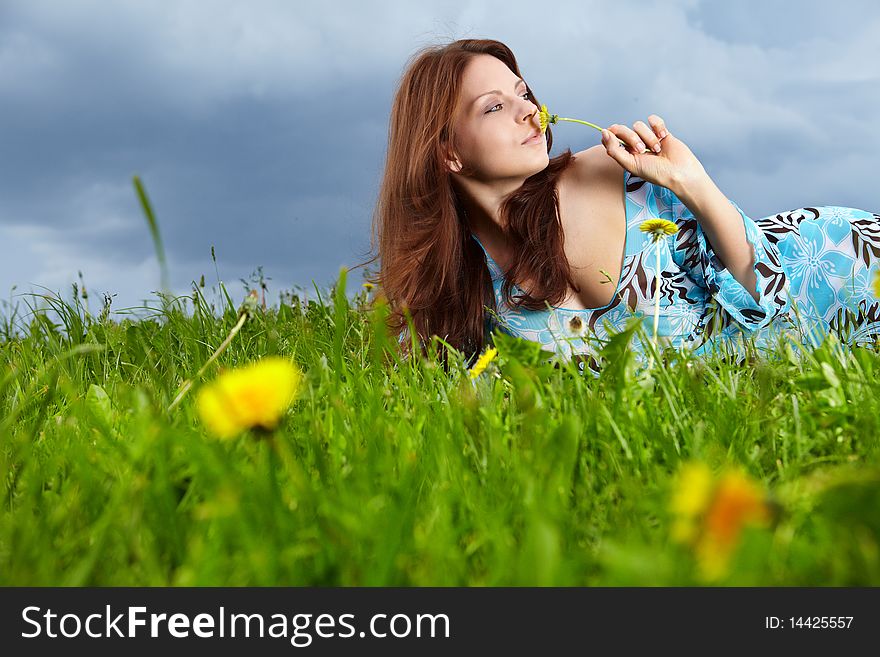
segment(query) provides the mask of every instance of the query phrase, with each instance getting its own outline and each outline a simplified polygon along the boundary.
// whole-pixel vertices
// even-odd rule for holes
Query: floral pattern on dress
[[[537,311],[513,307],[502,298],[503,273],[483,247],[495,292],[499,330],[541,344],[547,350],[577,361],[580,370],[600,374],[596,348],[622,329],[631,316],[641,317],[647,334],[653,333],[654,295],[658,281],[660,286],[660,313],[658,333],[664,343],[699,354],[731,350],[744,363],[746,336],[759,348],[773,348],[784,334],[800,345],[817,346],[830,331],[847,344],[870,344],[880,341],[880,303],[870,285],[880,264],[880,214],[839,206],[800,208],[753,220],[734,201],[730,202],[742,218],[746,238],[754,256],[757,302],[721,263],[694,215],[672,191],[624,172],[626,237],[623,267],[614,297],[605,307],[580,310],[561,308]],[[658,278],[655,247],[647,235],[639,230],[640,223],[653,216],[676,222],[680,230],[661,244],[661,264]],[[648,357],[637,339],[631,344],[637,361],[644,367]],[[514,284],[514,295],[522,290]]]

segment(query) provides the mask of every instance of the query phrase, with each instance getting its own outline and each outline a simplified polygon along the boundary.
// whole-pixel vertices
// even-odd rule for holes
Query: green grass
[[[723,585],[880,585],[879,353],[869,348],[840,349],[830,340],[802,359],[780,348],[779,358],[738,367],[714,358],[673,360],[637,376],[622,339],[607,347],[610,365],[599,379],[579,374],[574,365],[553,362],[533,344],[497,334],[498,359],[472,385],[461,357],[453,358],[448,372],[427,359],[400,360],[380,330],[383,309],[369,310],[365,291],[349,299],[343,275],[330,294],[304,304],[296,295],[253,316],[204,376],[275,353],[291,357],[306,374],[300,394],[271,442],[250,434],[225,442],[207,436],[194,409],[199,382],[171,414],[167,410],[182,383],[197,373],[237,321],[237,310],[223,287],[222,313],[194,286],[193,297],[166,302],[149,317],[113,320],[106,311],[95,319],[78,301],[45,294],[28,314],[11,308],[0,329],[0,585],[305,585],[309,586],[700,585],[690,552],[670,539],[668,503],[676,471],[685,460],[700,459],[717,469],[736,464],[767,489],[783,509],[775,526],[745,531]]]

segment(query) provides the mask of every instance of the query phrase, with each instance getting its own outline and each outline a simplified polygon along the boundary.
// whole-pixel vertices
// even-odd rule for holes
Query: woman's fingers
[[[645,151],[646,147],[637,133],[631,129],[624,125],[618,124],[614,124],[607,129],[627,144],[634,153],[641,153]]]
[[[632,156],[627,148],[620,148],[621,144],[617,135],[611,132],[610,128],[603,130],[602,142],[606,149],[607,154],[613,158],[625,168],[629,168],[623,163],[631,161]]]
[[[636,121],[634,124],[634,129],[641,139],[643,143],[647,144],[648,148],[656,153],[660,153],[661,149],[659,136],[654,130],[642,121]]]
[[[668,133],[665,123],[659,116],[655,115],[651,115],[648,117],[648,121],[652,129],[659,139],[663,139]]]
[[[639,154],[651,151],[658,154],[662,149],[661,141],[669,134],[664,121],[658,115],[649,115],[647,124],[641,121],[636,121],[633,125],[633,129],[621,124],[615,124],[609,127],[609,131],[626,144],[633,153]]]

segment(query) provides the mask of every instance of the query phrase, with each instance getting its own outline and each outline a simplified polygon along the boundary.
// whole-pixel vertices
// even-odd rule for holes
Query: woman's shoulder
[[[597,145],[574,154],[572,163],[562,173],[555,184],[561,208],[568,209],[568,216],[576,218],[598,213],[613,222],[616,215],[625,210],[625,169],[609,156],[603,145]]]
[[[625,171],[619,163],[608,155],[604,145],[597,145],[573,154],[571,163],[560,175],[557,181],[557,188],[560,194],[565,194],[569,195],[577,193],[603,191],[614,193],[621,187],[621,181]]]

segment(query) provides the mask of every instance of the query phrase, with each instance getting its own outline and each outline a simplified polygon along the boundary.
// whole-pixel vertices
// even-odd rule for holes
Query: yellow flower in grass
[[[302,374],[294,364],[285,358],[272,356],[264,358],[256,363],[225,372],[200,390],[197,400],[197,410],[203,422],[210,432],[221,438],[232,438],[248,428],[274,429],[294,399],[301,383]]]
[[[476,379],[494,359],[497,355],[497,349],[493,347],[489,347],[482,355],[480,355],[477,361],[471,369],[469,375],[470,379]]]
[[[738,544],[741,531],[748,526],[763,526],[771,519],[771,513],[766,494],[756,483],[738,470],[728,470],[716,479],[707,465],[700,463],[691,463],[682,467],[677,479],[675,492],[670,500],[670,510],[674,517],[671,535],[673,540],[691,547],[699,565],[702,577],[710,580],[719,578],[725,574],[729,560]]]
[[[880,298],[880,268],[875,274],[873,285],[873,289],[874,295],[878,298]]]
[[[686,542],[692,539],[696,531],[695,519],[707,509],[714,482],[711,471],[708,466],[702,463],[688,463],[682,467],[679,473],[674,492],[670,502],[670,509],[675,518],[672,530],[673,538],[680,542]]]

